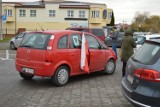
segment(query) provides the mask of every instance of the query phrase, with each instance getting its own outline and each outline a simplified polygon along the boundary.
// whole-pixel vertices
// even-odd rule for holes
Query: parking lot
[[[4,60],[6,55],[4,50],[2,51],[1,49],[0,62],[0,107],[42,107],[46,106],[51,107],[60,107],[58,106],[65,107],[118,107],[132,107],[132,106],[124,97],[121,92],[121,70],[122,64],[118,59],[117,61],[117,65],[115,73],[112,75],[103,75],[100,73],[94,73],[90,75],[84,75],[73,77],[70,78],[69,83],[65,86],[61,87],[57,87],[51,84],[50,78],[34,77],[32,81],[26,81],[21,78],[15,68],[15,57],[16,51],[10,51],[9,50],[10,54],[9,60]],[[4,57],[4,59],[1,58]]]

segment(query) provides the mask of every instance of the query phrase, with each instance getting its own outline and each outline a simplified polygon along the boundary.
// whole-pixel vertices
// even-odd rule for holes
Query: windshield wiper
[[[142,62],[138,60],[133,57],[132,56],[132,60],[133,60],[137,62],[141,63]]]
[[[19,47],[23,47],[32,48],[32,46],[28,45],[22,45]]]

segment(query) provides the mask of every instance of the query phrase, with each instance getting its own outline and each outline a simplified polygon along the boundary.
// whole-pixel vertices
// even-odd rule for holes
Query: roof
[[[67,30],[47,30],[43,31],[34,31],[32,32],[39,33],[46,33],[55,34],[59,34],[70,33],[68,32],[78,33],[76,32],[81,33],[79,31]]]

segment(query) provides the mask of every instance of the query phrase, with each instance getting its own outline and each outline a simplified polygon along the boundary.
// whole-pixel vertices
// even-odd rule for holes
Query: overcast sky
[[[151,16],[152,15],[160,15],[160,0],[73,0],[73,1],[94,2],[104,3],[107,4],[108,8],[112,8],[114,12],[115,18],[115,22],[118,23],[122,23],[123,21],[127,23],[131,23],[135,15],[135,12],[139,11],[140,12],[149,12]],[[28,2],[31,1],[39,1],[37,0],[1,0],[4,1],[14,2],[17,1],[24,1],[22,2],[26,1]]]

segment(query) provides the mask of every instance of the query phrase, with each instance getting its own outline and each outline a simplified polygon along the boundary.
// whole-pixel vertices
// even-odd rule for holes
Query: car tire
[[[107,64],[106,63],[105,70],[102,72],[105,74],[110,75],[114,73],[115,71],[116,65],[114,61],[115,60],[110,59]]]
[[[11,50],[15,50],[16,48],[14,43],[12,41],[10,44],[10,48]]]
[[[34,75],[27,75],[23,73],[20,72],[20,76],[24,79],[27,80],[31,80],[32,79]]]
[[[64,66],[60,66],[56,71],[54,75],[51,79],[53,84],[55,84],[57,86],[64,86],[66,83],[67,85],[67,83],[69,79],[69,71],[68,67]]]

